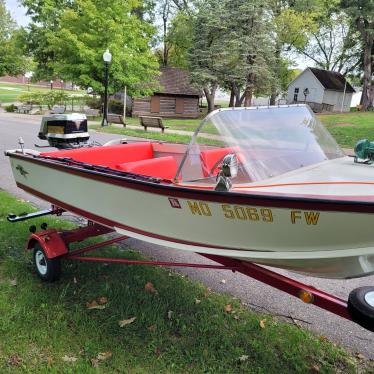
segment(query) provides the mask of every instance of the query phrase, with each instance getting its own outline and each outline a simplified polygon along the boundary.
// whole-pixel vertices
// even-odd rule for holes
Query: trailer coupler
[[[12,214],[8,214],[7,219],[9,222],[13,223],[22,221],[47,215],[61,215],[64,211],[63,209],[56,207],[53,206],[49,209],[43,210],[31,213],[22,213],[18,215]]]

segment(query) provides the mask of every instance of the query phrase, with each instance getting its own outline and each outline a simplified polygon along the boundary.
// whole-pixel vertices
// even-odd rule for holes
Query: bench
[[[100,111],[98,110],[100,109],[94,109],[88,108],[90,109],[85,109],[84,112],[84,114],[88,117],[86,118],[91,117],[95,117],[99,116]]]
[[[126,124],[124,122],[123,115],[111,113],[109,114],[108,112],[107,119],[109,124],[115,123],[116,124],[122,124],[125,128],[126,126]]]
[[[145,131],[147,131],[147,127],[161,128],[163,134],[164,132],[164,130],[169,127],[163,125],[161,117],[140,116],[139,116],[140,121],[140,125],[144,127]]]
[[[53,107],[50,113],[53,114],[63,114],[65,112],[65,108],[62,106],[53,106]]]
[[[24,105],[18,106],[16,112],[20,113],[29,114],[32,109],[32,105],[28,104]]]

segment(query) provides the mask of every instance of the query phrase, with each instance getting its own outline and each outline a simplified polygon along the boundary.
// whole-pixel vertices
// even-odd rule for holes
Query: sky
[[[26,16],[26,9],[19,5],[18,0],[6,0],[5,2],[8,10],[10,11],[12,18],[16,21],[18,25],[22,26],[26,26],[29,22],[29,18],[30,17]]]

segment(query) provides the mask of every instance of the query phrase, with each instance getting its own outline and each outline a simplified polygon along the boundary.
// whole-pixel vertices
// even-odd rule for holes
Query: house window
[[[294,97],[293,101],[296,102],[298,101],[298,98],[299,88],[295,88],[294,91]]]

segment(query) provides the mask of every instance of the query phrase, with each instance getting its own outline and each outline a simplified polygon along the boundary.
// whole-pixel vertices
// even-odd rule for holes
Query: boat
[[[279,106],[219,109],[209,114],[198,127],[188,145],[156,141],[137,141],[124,144],[44,152],[24,148],[6,151],[18,187],[64,210],[78,215],[130,237],[176,249],[229,258],[285,269],[312,276],[331,278],[349,278],[366,276],[374,273],[374,167],[371,163],[371,153],[358,148],[359,154],[352,158],[345,154],[307,105],[283,105]]]

